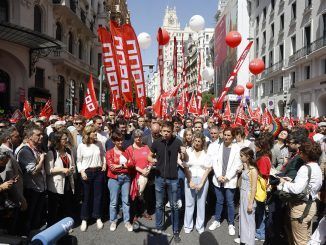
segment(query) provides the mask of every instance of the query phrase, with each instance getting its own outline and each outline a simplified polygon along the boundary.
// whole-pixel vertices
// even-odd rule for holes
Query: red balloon
[[[249,67],[250,72],[254,74],[255,75],[259,74],[264,71],[265,67],[264,61],[261,59],[255,58],[257,59],[254,59],[250,62]]]
[[[246,84],[246,88],[250,90],[251,89],[252,89],[254,85],[253,84],[252,82],[249,82]]]
[[[245,90],[243,86],[242,85],[238,85],[234,88],[234,92],[239,96],[243,95],[244,94],[244,90]]]
[[[231,46],[229,47],[234,48],[238,46],[241,42],[242,38],[240,33],[236,31],[232,31],[230,32],[229,32],[225,38],[225,40],[228,46]]]
[[[169,33],[164,29],[163,28],[159,28],[157,35],[157,40],[159,44],[160,45],[164,45],[168,44],[168,43],[170,39]]]

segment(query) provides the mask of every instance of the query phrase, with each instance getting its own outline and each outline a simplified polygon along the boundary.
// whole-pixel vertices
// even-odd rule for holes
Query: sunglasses
[[[83,125],[83,123],[81,122],[76,122],[73,124],[78,125]]]

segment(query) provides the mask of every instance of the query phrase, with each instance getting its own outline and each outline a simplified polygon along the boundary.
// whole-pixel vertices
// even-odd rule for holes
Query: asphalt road
[[[128,232],[124,226],[123,222],[119,223],[115,232],[111,232],[109,229],[110,223],[106,221],[102,230],[97,230],[96,223],[90,224],[86,232],[81,232],[79,227],[75,228],[71,235],[76,237],[79,244],[96,245],[100,244],[121,245],[158,245],[175,244],[172,237],[152,235],[147,232]],[[184,233],[183,228],[180,234],[181,240],[179,244],[188,245],[202,244],[213,245],[232,245],[236,244],[233,240],[238,236],[230,236],[228,233],[228,229],[226,220],[224,220],[221,226],[214,231],[209,231],[208,228],[211,222],[209,221],[201,238],[196,229],[189,234]],[[144,219],[140,219],[139,221],[147,226],[155,227],[155,223],[154,218],[151,222]],[[167,219],[167,226],[166,233],[172,233],[169,216]],[[236,235],[238,232],[237,223],[236,225]],[[203,239],[207,243],[200,243]],[[261,242],[256,242],[256,244],[264,244]]]

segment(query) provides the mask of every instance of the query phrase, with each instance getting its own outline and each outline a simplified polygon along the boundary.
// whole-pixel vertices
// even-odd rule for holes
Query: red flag
[[[118,72],[120,75],[120,86],[125,102],[132,102],[133,99],[132,94],[132,87],[130,82],[130,78],[129,74],[130,74],[128,61],[127,56],[126,41],[124,35],[124,28],[113,21],[110,21],[110,28],[112,36],[114,47],[114,55],[118,65],[117,67]]]
[[[231,121],[231,113],[229,100],[227,99],[226,107],[225,107],[222,119],[225,120],[232,122]]]
[[[11,123],[17,123],[23,116],[23,115],[19,109],[16,109],[9,120]]]
[[[202,113],[205,117],[208,117],[209,116],[208,107],[207,109],[207,104],[206,102],[203,108]]]
[[[153,106],[153,111],[157,117],[161,118],[162,116],[162,95],[160,95],[156,101]]]
[[[185,114],[186,104],[185,92],[184,90],[181,94],[181,95],[178,107],[177,108],[177,113],[178,113],[182,116],[186,115]]]
[[[265,127],[271,124],[272,124],[273,118],[271,114],[267,108],[266,107],[262,117],[262,123],[264,127],[265,125]]]
[[[194,94],[195,94],[193,91],[189,104],[188,109],[188,113],[191,113],[197,115],[197,102]]]
[[[130,24],[126,24],[122,26],[123,30],[123,36],[126,42],[126,47],[125,47],[128,59],[131,74],[130,77],[132,78],[134,84],[136,95],[136,103],[139,110],[139,115],[145,115],[146,99],[146,94],[144,74],[143,69],[141,53],[137,37],[132,26]]]
[[[120,80],[120,73],[116,71],[118,71],[117,67],[118,67],[114,49],[113,44],[112,38],[109,32],[103,27],[99,27],[98,31],[98,35],[102,44],[103,62],[105,68],[105,72],[110,88],[111,92],[112,104],[112,108],[114,108],[114,110],[119,110],[122,106],[123,102],[121,97]]]
[[[177,43],[176,36],[174,36],[174,45],[173,60],[173,64],[174,80],[174,86],[177,86]]]
[[[48,100],[42,109],[39,115],[39,117],[44,117],[49,118],[53,113],[53,108],[51,103],[51,99],[48,99]]]
[[[225,95],[227,94],[235,78],[247,55],[248,54],[253,43],[253,41],[250,41],[249,43],[238,60],[236,64],[236,65],[231,73],[230,77],[229,77],[223,90],[218,100],[217,107],[219,109],[223,108],[222,107]]]
[[[91,73],[90,78],[87,86],[87,90],[82,110],[82,114],[85,118],[89,119],[93,117],[98,114],[99,114],[99,108],[97,99],[95,93],[93,82],[92,74]]]
[[[31,105],[28,100],[25,100],[24,103],[23,110],[24,116],[25,114],[26,119],[30,119],[32,117],[31,115],[32,109]]]
[[[234,124],[239,126],[243,126],[247,123],[245,123],[245,118],[246,118],[242,102],[238,107],[235,120]]]

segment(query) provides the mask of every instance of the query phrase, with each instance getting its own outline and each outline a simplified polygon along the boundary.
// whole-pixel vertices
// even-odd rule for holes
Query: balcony
[[[306,15],[310,15],[312,11],[312,5],[311,4],[307,6],[306,6],[303,13],[304,17]]]
[[[296,51],[294,54],[289,57],[289,66],[293,65],[296,61],[326,46],[326,36],[324,36],[318,39],[306,46]]]
[[[273,64],[273,65],[270,66],[265,69],[261,76],[261,78],[264,78],[270,75],[271,73],[281,70],[284,64],[283,60],[282,60],[278,62]]]
[[[296,22],[296,18],[292,18],[290,22],[290,28],[294,26],[295,26]]]

